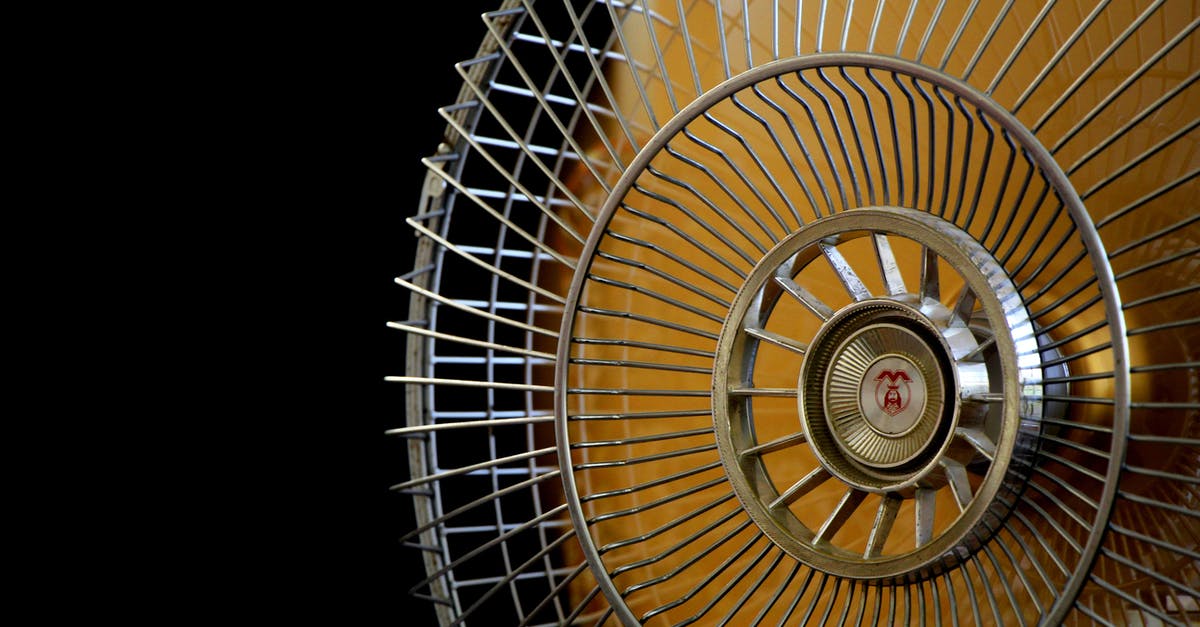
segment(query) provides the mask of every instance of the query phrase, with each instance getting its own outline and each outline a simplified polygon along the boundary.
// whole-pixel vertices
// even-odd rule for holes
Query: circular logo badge
[[[896,355],[887,355],[876,360],[867,370],[860,384],[859,397],[861,412],[871,426],[884,435],[896,436],[904,434],[913,428],[924,410],[926,398],[926,388],[923,376],[917,366],[906,358]]]

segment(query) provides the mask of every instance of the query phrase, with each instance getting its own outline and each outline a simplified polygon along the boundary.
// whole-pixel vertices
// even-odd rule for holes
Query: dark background
[[[408,597],[407,590],[425,576],[419,552],[399,545],[398,538],[416,525],[410,496],[388,492],[388,486],[408,479],[407,457],[404,440],[383,435],[384,430],[404,425],[404,386],[382,382],[384,376],[404,374],[405,334],[385,327],[386,321],[408,319],[407,289],[395,284],[391,279],[412,270],[416,239],[404,219],[416,213],[426,170],[419,160],[434,153],[447,126],[435,109],[455,102],[462,81],[452,64],[473,58],[487,31],[479,15],[500,5],[500,0],[447,0],[423,3],[424,20],[411,11],[398,18],[394,34],[397,48],[389,61],[379,64],[386,74],[378,79],[394,86],[392,105],[381,110],[397,151],[382,151],[396,176],[393,194],[386,194],[384,206],[376,214],[382,218],[377,232],[363,235],[378,238],[378,260],[371,286],[378,293],[381,306],[365,315],[364,326],[377,331],[371,337],[371,348],[378,358],[376,372],[367,374],[372,392],[374,420],[380,472],[376,479],[381,504],[380,571],[382,575],[381,624],[420,626],[437,624],[431,604]]]

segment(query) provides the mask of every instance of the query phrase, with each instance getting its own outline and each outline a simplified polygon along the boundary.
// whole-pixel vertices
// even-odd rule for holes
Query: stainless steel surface
[[[812,2],[673,0],[511,0],[483,18],[489,33],[476,57],[457,66],[464,83],[458,101],[439,111],[447,126],[410,225],[420,240],[415,267],[396,281],[413,295],[409,319],[390,324],[408,337],[407,371],[388,378],[406,387],[406,423],[388,432],[409,439],[409,473],[395,484],[418,507],[418,528],[399,532],[424,564],[426,578],[413,592],[437,605],[443,624],[831,623],[840,624],[1188,624],[1200,621],[1200,308],[1199,196],[1200,8],[1195,2],[1133,1]]]

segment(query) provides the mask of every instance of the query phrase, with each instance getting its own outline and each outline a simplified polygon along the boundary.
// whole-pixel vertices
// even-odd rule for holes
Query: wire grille
[[[1196,228],[1198,13],[1194,2],[543,2],[506,2],[483,18],[489,32],[478,56],[456,66],[465,83],[459,101],[440,110],[449,141],[425,162],[429,174],[420,209],[409,221],[421,240],[414,269],[396,281],[413,294],[410,320],[390,324],[409,335],[407,373],[391,378],[406,385],[409,423],[393,432],[410,439],[410,479],[395,486],[417,504],[420,526],[404,537],[423,558],[428,577],[414,592],[438,606],[443,623],[616,624],[623,605],[642,622],[788,622],[1033,624],[1062,611],[1066,623],[1183,624],[1198,620],[1200,477],[1200,307],[1200,230]],[[762,535],[730,488],[713,438],[710,387],[716,339],[746,274],[781,238],[827,216],[878,204],[909,207],[941,217],[980,241],[1011,277],[1037,330],[1044,386],[1038,452],[1016,506],[977,553],[935,577],[886,582],[838,577],[804,565]],[[832,66],[788,72],[715,102],[666,142],[654,139],[661,129],[719,84],[776,60],[846,51],[908,60],[968,86],[1027,128],[1070,181],[1062,190],[1010,129],[945,85],[879,66]],[[836,246],[872,294],[888,294],[887,275],[867,271],[875,255],[865,240]],[[851,300],[836,270],[816,267],[796,279],[835,310]],[[555,424],[554,369],[566,367],[572,391],[565,400],[571,460],[561,467]],[[754,386],[795,389],[799,363],[775,345],[760,359],[779,366]],[[897,242],[895,256],[907,285],[925,286],[922,249]],[[759,394],[750,401],[761,420],[796,413],[794,399]],[[574,274],[589,272],[569,338],[559,336]],[[821,322],[793,300],[786,335],[810,336]],[[1106,279],[1089,255],[1088,231],[1097,234],[1119,299],[1105,297]],[[562,484],[564,468],[574,478],[587,525],[573,526]],[[952,310],[965,292],[942,260],[940,295]],[[577,533],[599,547],[605,573],[597,580]],[[624,176],[636,177],[609,216],[602,211]],[[641,173],[630,167],[648,145],[663,145]],[[623,594],[616,608],[600,590],[606,578]],[[763,457],[780,482],[794,481],[789,469]],[[1069,204],[1080,200],[1091,220],[1071,219]],[[594,257],[581,258],[599,217]],[[905,503],[896,520],[913,521],[915,504]],[[569,340],[569,364],[555,361],[561,343]],[[790,435],[762,427],[760,442]]]

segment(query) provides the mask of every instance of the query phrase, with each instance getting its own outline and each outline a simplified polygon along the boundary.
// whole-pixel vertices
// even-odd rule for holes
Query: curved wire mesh
[[[1186,624],[1197,620],[1200,457],[1200,307],[1200,232],[1196,208],[1199,6],[1189,2],[543,2],[506,2],[483,20],[490,30],[478,57],[457,65],[465,84],[458,102],[439,110],[454,140],[425,161],[429,174],[420,213],[408,220],[421,238],[414,270],[396,281],[413,293],[410,320],[391,324],[409,335],[407,373],[408,424],[393,431],[410,439],[410,478],[395,487],[415,499],[420,526],[406,535],[429,575],[414,591],[437,605],[443,623],[614,624],[618,617],[599,584],[610,579],[635,619],[650,623],[904,622],[1035,623],[1061,610],[1067,623]],[[840,578],[801,564],[761,534],[730,489],[713,440],[709,393],[714,340],[745,274],[778,239],[824,216],[876,205],[903,206],[939,215],[980,241],[1013,278],[1037,330],[1045,388],[1037,457],[1011,515],[964,565],[929,578],[903,582]],[[721,101],[667,143],[614,213],[593,259],[579,259],[601,209],[642,148],[680,111],[726,80],[777,59],[839,50],[900,57],[963,82],[1015,116],[1065,172],[1093,225],[1071,221],[1061,196],[1019,141],[981,111],[926,80],[862,67],[800,71]],[[1118,337],[1081,232],[1094,227],[1115,280],[1125,334]],[[572,460],[562,467],[554,434],[555,368],[567,368],[573,391],[566,400]],[[888,292],[869,246],[853,244],[840,251],[873,293]],[[558,337],[572,279],[580,266],[591,273],[570,338]],[[836,308],[847,298],[837,275],[829,270],[803,281]],[[920,248],[896,246],[900,274],[910,286],[923,284]],[[562,485],[564,467],[575,480],[587,525],[572,526]],[[795,386],[799,363],[780,356],[779,365],[761,387]],[[761,416],[794,413],[794,401],[764,395],[753,400]],[[601,578],[584,561],[580,533],[601,549]],[[961,294],[946,267],[940,298],[951,309]],[[568,338],[570,363],[556,363],[555,353]],[[868,532],[844,527],[850,545]],[[786,464],[772,472],[794,482]],[[1126,344],[1127,364],[1112,357]],[[1128,400],[1115,383],[1129,380]]]

